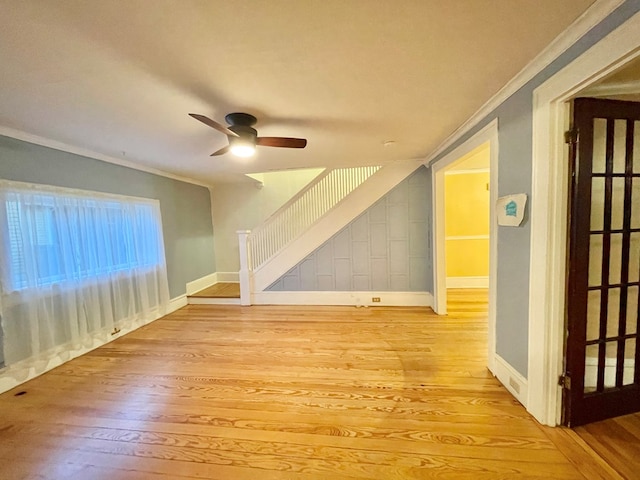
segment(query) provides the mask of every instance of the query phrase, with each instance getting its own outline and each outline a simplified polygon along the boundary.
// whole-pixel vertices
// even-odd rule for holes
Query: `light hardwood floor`
[[[450,289],[447,289],[447,307],[448,315],[452,317],[473,317],[485,320],[488,312],[488,289]]]
[[[240,298],[240,288],[238,282],[232,283],[220,282],[188,296],[192,297],[205,298]]]
[[[253,480],[274,479],[496,479],[559,479],[616,478],[561,430],[541,428],[485,369],[486,322],[481,318],[439,317],[426,308],[282,307],[255,307],[190,305],[0,396],[0,479],[126,480],[171,479]]]

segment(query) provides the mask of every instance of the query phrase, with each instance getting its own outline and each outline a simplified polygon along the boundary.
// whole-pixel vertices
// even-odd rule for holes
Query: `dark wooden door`
[[[574,100],[573,129],[575,142],[572,151],[568,280],[566,364],[566,376],[563,400],[565,425],[575,426],[640,410],[640,372],[636,367],[640,358],[638,331],[640,275],[640,103],[584,98]]]

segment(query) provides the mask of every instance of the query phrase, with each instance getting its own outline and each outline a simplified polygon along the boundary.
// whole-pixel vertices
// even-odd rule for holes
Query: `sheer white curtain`
[[[107,340],[115,328],[128,327],[133,322],[154,318],[165,313],[169,302],[168,284],[159,205],[159,201],[14,182],[0,181],[0,320],[4,335],[4,358],[6,366],[27,359],[36,361],[71,348],[89,347],[96,337]]]

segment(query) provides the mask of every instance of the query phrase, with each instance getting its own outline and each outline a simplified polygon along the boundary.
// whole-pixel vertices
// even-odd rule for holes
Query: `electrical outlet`
[[[372,302],[377,303],[379,303],[381,300],[381,298],[379,297],[372,297]]]

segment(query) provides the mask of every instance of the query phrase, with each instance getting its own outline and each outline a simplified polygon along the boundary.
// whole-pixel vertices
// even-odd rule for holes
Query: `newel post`
[[[250,269],[249,266],[248,235],[252,232],[249,230],[239,230],[237,231],[239,242],[239,248],[240,268],[239,273],[240,295],[240,304],[246,306],[251,305]]]

